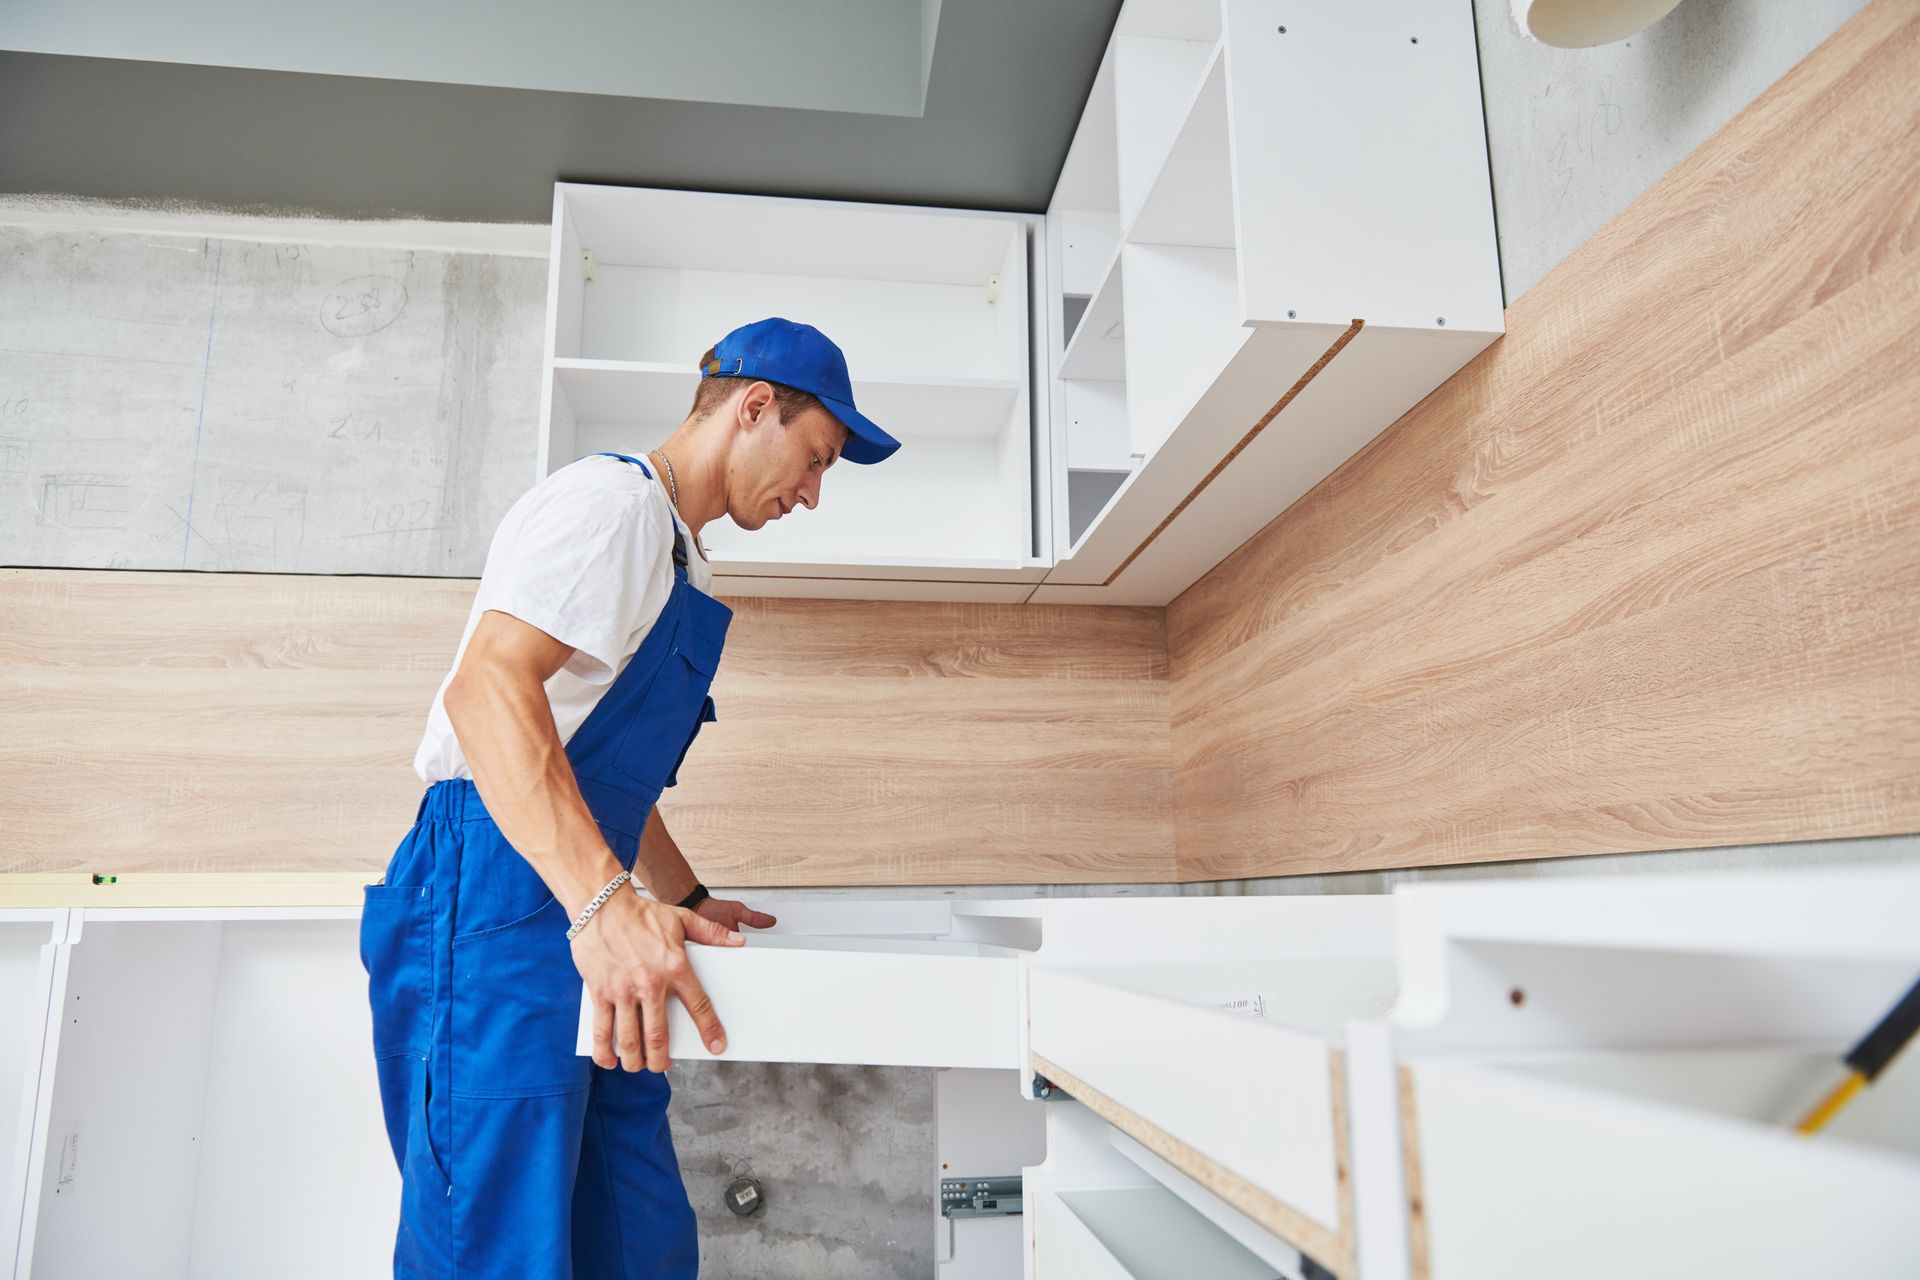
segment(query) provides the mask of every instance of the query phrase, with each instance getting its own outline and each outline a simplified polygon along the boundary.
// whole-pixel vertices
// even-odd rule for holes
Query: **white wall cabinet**
[[[835,584],[842,594],[872,594],[859,583],[901,579],[903,593],[938,582],[957,598],[1022,599],[1046,569],[1034,545],[1030,237],[1039,219],[1023,216],[561,184],[556,189],[540,474],[598,450],[642,454],[665,439],[691,410],[700,356],[734,327],[775,314],[817,325],[846,351],[857,405],[904,443],[884,467],[835,466],[823,486],[823,502],[748,534],[723,518],[703,534],[724,594],[782,594]]]
[[[697,357],[730,328],[774,313],[817,324],[844,347],[861,408],[904,442],[881,468],[836,467],[820,505],[749,536],[723,522],[706,536],[725,593],[1164,604],[1489,344],[1504,326],[1470,2],[1421,0],[1301,11],[1278,0],[1130,0],[1124,5],[1045,217],[562,184],[556,189],[540,475],[593,450],[644,451],[681,423],[691,403]]]
[[[1860,872],[1411,886],[1385,897],[772,903],[782,926],[737,950],[694,950],[695,965],[729,1026],[731,1060],[939,1065],[939,1157],[964,1176],[1024,1175],[1023,1217],[934,1221],[942,1277],[1268,1277],[1741,1276],[1784,1279],[1827,1270],[1872,1280],[1912,1276],[1920,1254],[1920,1057],[1910,1050],[1825,1134],[1801,1139],[1788,1126],[1839,1074],[1839,1057],[1920,974],[1920,873]],[[384,1274],[399,1192],[379,1113],[351,877],[181,877],[94,887],[81,878],[14,877],[0,919],[0,1082],[11,1124],[5,1265],[13,1275],[328,1276]],[[705,1057],[685,1017],[675,1015],[674,1057]],[[1036,1072],[1057,1086],[1044,1103],[1032,1100]]]

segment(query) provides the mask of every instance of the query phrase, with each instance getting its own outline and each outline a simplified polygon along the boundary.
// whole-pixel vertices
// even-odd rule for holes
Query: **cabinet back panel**
[[[651,361],[691,365],[720,338],[738,326],[774,315],[817,326],[846,351],[854,378],[900,375],[972,378],[1019,378],[1025,347],[1012,359],[1003,359],[996,329],[1006,324],[1024,325],[1024,311],[1011,281],[998,304],[987,302],[986,273],[969,285],[906,283],[862,279],[602,266],[586,289],[581,357],[592,359]]]

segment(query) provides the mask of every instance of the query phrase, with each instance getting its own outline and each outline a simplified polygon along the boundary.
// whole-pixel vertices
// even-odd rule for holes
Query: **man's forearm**
[[[656,805],[649,815],[638,849],[638,873],[650,892],[660,901],[671,904],[679,902],[692,892],[698,880],[667,828],[662,814]]]
[[[458,676],[445,693],[445,707],[484,803],[505,838],[528,862],[571,914],[579,911],[620,869],[582,797],[559,736],[543,685],[484,668]]]

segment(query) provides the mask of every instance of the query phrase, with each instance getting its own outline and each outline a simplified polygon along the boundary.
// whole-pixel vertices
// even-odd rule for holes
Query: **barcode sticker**
[[[1264,1020],[1266,1016],[1264,997],[1259,994],[1212,1002],[1211,1007],[1227,1012]]]

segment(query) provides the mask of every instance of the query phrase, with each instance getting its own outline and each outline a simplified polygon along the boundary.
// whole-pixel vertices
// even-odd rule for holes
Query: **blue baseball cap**
[[[839,456],[859,465],[881,462],[899,449],[899,442],[855,409],[846,361],[840,348],[815,327],[774,317],[734,329],[716,344],[714,358],[701,368],[701,377],[740,377],[785,385],[814,395],[851,433]]]

